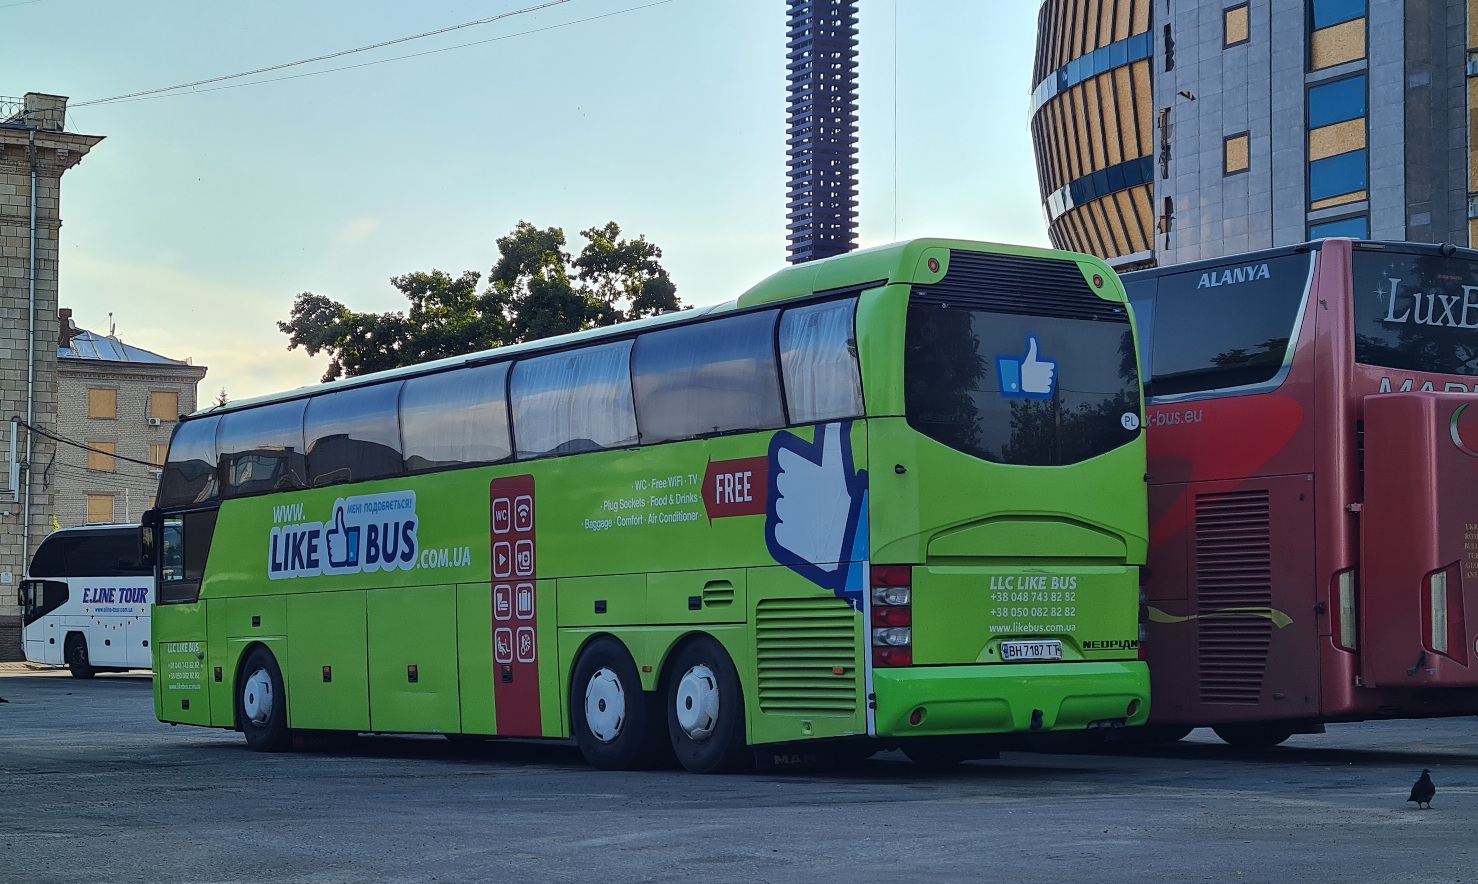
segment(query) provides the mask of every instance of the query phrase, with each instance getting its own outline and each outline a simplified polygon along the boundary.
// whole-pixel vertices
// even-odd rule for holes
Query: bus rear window
[[[1354,310],[1356,339],[1355,358],[1358,363],[1414,372],[1470,376],[1478,376],[1478,262],[1463,258],[1357,250],[1353,254]]]
[[[1149,397],[1241,389],[1240,393],[1280,383],[1307,288],[1312,252],[1160,275],[1129,274],[1124,281],[1139,323],[1140,341],[1151,368],[1144,388]],[[1155,332],[1160,328],[1174,330],[1162,335]]]
[[[1028,465],[1062,465],[1080,462],[1123,445],[1139,436],[1140,392],[1134,338],[1127,317],[1116,320],[1014,314],[983,309],[956,301],[921,300],[916,295],[909,308],[905,338],[905,392],[907,420],[914,429],[952,448],[992,462]]]

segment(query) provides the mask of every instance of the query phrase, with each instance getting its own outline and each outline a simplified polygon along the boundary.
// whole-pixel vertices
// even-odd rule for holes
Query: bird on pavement
[[[1424,769],[1421,775],[1412,787],[1408,802],[1417,802],[1420,809],[1425,804],[1428,810],[1431,806],[1431,801],[1435,794],[1436,788],[1429,775],[1429,769]]]

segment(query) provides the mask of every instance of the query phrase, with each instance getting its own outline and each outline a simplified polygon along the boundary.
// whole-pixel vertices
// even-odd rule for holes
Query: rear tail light
[[[912,584],[911,568],[907,566],[874,566],[871,570],[871,617],[870,630],[873,666],[879,669],[912,666],[912,614],[911,610]]]
[[[1354,651],[1358,649],[1358,615],[1355,572],[1350,569],[1337,574],[1337,632],[1339,646],[1347,650]]]
[[[1455,563],[1443,569],[1429,573],[1425,579],[1425,590],[1422,597],[1424,638],[1427,649],[1452,660],[1463,666],[1468,666],[1468,636],[1459,566]]]

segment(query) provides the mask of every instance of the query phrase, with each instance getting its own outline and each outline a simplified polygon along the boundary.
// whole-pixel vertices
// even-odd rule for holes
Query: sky
[[[388,279],[417,270],[487,271],[498,258],[495,241],[521,221],[563,228],[575,253],[584,244],[577,232],[612,220],[659,246],[685,306],[725,302],[786,264],[786,1],[782,0],[316,0],[257,0],[246,4],[177,0],[0,0],[0,97],[39,92],[69,96],[68,130],[106,138],[62,180],[60,299],[81,326],[167,356],[209,366],[199,394],[203,404],[223,389],[234,400],[318,382],[328,359],[289,350],[278,328],[299,292],[314,291],[361,311],[401,310],[406,302]],[[860,0],[860,247],[923,235],[1047,246],[1027,122],[1037,0]],[[296,62],[497,16],[496,21],[328,60],[131,100],[90,102]]]

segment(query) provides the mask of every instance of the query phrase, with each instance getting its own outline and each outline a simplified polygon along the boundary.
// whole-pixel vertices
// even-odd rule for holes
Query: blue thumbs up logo
[[[1039,343],[1036,335],[1028,335],[1026,354],[1020,358],[1012,356],[997,356],[996,360],[1001,382],[1001,395],[1007,398],[1050,399],[1055,391],[1057,362],[1039,358]]]

